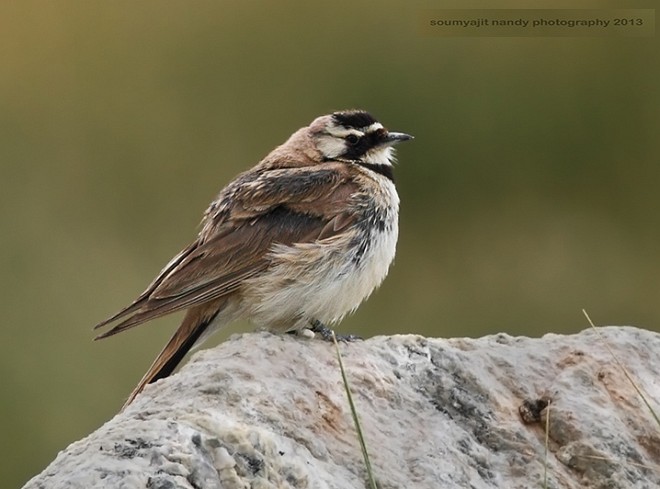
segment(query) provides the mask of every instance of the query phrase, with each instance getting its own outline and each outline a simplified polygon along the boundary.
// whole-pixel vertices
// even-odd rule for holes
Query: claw
[[[333,330],[329,328],[322,323],[318,320],[314,319],[315,320],[310,321],[311,326],[310,330],[314,333],[320,335],[323,340],[333,342]],[[347,335],[339,334],[335,334],[337,341],[347,342],[351,342],[359,340],[362,340],[362,338],[356,335],[349,334]]]

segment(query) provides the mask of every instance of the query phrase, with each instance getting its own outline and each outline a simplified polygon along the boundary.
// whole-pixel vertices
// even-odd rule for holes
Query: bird
[[[399,197],[394,183],[393,166],[395,159],[394,145],[414,138],[406,133],[389,131],[367,111],[351,109],[320,116],[294,133],[249,170],[240,174],[220,191],[205,212],[196,239],[170,260],[141,295],[129,305],[96,325],[94,329],[117,324],[94,339],[102,339],[177,311],[186,311],[181,323],[126,401],[124,408],[149,384],[171,375],[187,353],[225,325],[241,319],[273,332],[319,333],[326,340],[333,334],[329,327],[356,309],[383,281],[394,259],[398,234]]]

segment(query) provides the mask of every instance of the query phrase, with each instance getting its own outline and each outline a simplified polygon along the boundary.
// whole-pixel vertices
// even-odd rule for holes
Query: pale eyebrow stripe
[[[376,122],[372,124],[364,128],[363,127],[364,133],[366,133],[379,130],[379,129],[383,129],[383,125],[381,123],[377,122]]]
[[[344,137],[350,134],[354,134],[359,137],[361,137],[365,134],[361,131],[356,129],[340,129],[337,127],[333,127],[331,130],[329,127],[328,131],[331,135],[339,137]]]
[[[331,128],[328,128],[328,132],[334,136],[340,137],[344,137],[350,134],[354,134],[357,136],[361,137],[365,134],[370,132],[374,132],[378,130],[383,129],[383,125],[378,122],[377,122],[365,127],[360,130],[352,128],[351,129],[341,128],[339,126],[335,126]]]

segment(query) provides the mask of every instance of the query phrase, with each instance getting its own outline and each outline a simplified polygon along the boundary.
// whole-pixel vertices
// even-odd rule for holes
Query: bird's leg
[[[317,319],[314,319],[310,321],[311,328],[309,328],[312,332],[320,335],[323,340],[328,341],[333,341],[333,330],[329,328]],[[348,334],[350,335],[339,335],[335,334],[337,341],[350,342],[363,339],[356,335]]]

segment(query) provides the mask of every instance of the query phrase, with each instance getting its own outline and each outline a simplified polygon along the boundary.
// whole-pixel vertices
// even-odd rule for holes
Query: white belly
[[[274,264],[265,275],[254,281],[245,289],[244,303],[246,307],[246,316],[257,325],[274,330],[298,330],[309,326],[309,320],[316,319],[327,325],[339,321],[347,314],[355,310],[383,281],[394,258],[398,236],[398,197],[393,185],[387,185],[391,206],[384,210],[383,227],[376,226],[360,232],[363,251],[355,244],[356,233],[341,235],[313,243],[276,247],[273,254]]]

